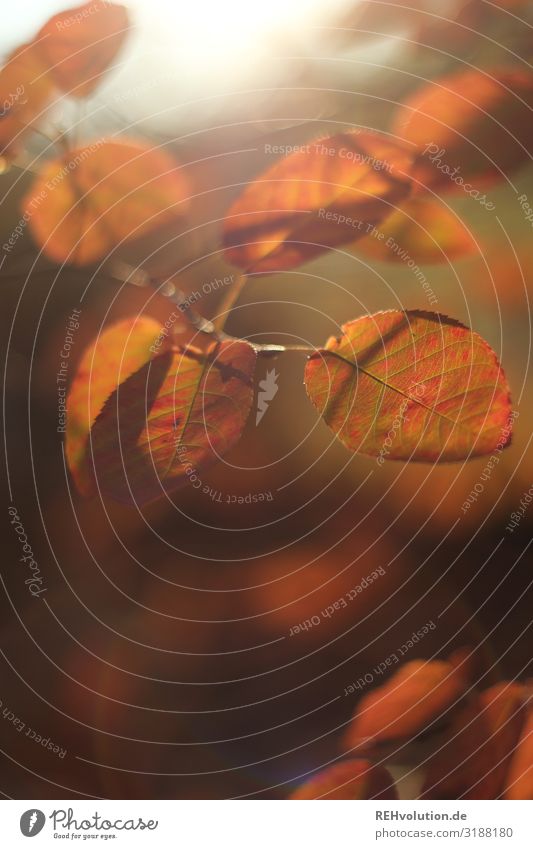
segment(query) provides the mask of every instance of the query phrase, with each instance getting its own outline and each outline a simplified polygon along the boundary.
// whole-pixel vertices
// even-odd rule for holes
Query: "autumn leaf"
[[[97,261],[116,248],[122,240],[137,238],[184,214],[188,192],[187,183],[174,159],[161,150],[133,141],[101,140],[91,145],[68,152],[60,159],[47,164],[23,200],[23,210],[28,216],[28,225],[35,239],[52,261],[82,265]]]
[[[533,800],[533,710],[529,707],[528,714],[522,730],[521,736],[510,762],[506,783],[504,798],[512,800]]]
[[[248,186],[232,205],[226,215],[223,234],[226,260],[249,272],[275,271],[297,266],[334,247],[358,240],[394,210],[409,194],[411,186],[407,173],[412,165],[412,156],[404,147],[377,133],[351,131],[311,142],[276,163]]]
[[[431,760],[428,766],[421,798],[442,799],[450,798],[479,799],[495,799],[503,792],[504,782],[510,759],[520,736],[525,717],[524,698],[524,688],[517,684],[502,682],[480,694],[457,714],[447,731],[445,740]]]
[[[442,203],[416,195],[409,199],[370,234],[357,243],[357,251],[365,256],[381,261],[407,264],[411,261],[426,263],[442,263],[469,255],[476,251],[475,240],[460,219]]]
[[[463,654],[459,654],[446,661],[413,660],[405,664],[383,685],[373,690],[359,701],[347,735],[347,745],[352,748],[368,748],[377,743],[393,740],[414,738],[433,721],[437,720],[465,694],[468,681],[468,668]]]
[[[312,777],[291,794],[290,799],[295,800],[335,799],[342,800],[398,799],[394,781],[389,773],[384,767],[372,764],[368,761],[351,759],[342,762],[323,770]]]
[[[135,319],[126,319],[107,327],[85,351],[78,367],[67,397],[67,418],[65,448],[68,465],[79,491],[87,496],[94,488],[94,481],[86,463],[86,453],[90,429],[108,398],[122,382],[154,356],[151,350],[159,340],[162,327],[154,318],[140,316]]]
[[[305,383],[309,397],[328,425],[349,450],[384,459],[427,461],[455,461],[486,454],[509,445],[511,436],[509,388],[493,351],[481,337],[458,322],[436,313],[393,310],[359,318],[344,325],[340,338],[330,338],[325,347],[309,357],[305,372]]]
[[[39,119],[51,100],[55,90],[53,83],[34,43],[18,47],[10,56],[0,71],[0,154],[10,157],[14,156],[20,148],[23,137]]]
[[[91,432],[91,448],[99,490],[120,501],[146,503],[191,482],[196,490],[201,473],[222,458],[236,443],[241,435],[250,411],[253,399],[253,379],[256,357],[255,349],[246,341],[231,340],[213,344],[206,353],[191,347],[180,347],[157,356],[120,385],[106,403]]]
[[[413,175],[425,185],[450,190],[463,191],[477,197],[479,187],[500,180],[527,160],[533,145],[533,124],[531,120],[531,109],[533,105],[533,75],[525,71],[503,70],[484,71],[472,69],[444,77],[426,84],[412,94],[399,109],[394,119],[392,131],[405,141],[415,145],[419,154]]]
[[[110,3],[106,0],[91,0],[80,6],[65,10],[49,19],[36,36],[35,43],[57,86],[72,97],[83,98],[90,94],[99,85],[102,76],[114,59],[123,44],[129,29],[128,10],[122,5]]]

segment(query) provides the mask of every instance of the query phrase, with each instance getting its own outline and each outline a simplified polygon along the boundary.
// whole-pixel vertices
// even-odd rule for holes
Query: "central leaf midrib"
[[[178,438],[177,439],[174,444],[174,448],[172,452],[170,461],[167,468],[162,476],[162,480],[165,480],[169,474],[177,454],[178,447],[176,442],[181,445],[184,436],[191,419],[192,411],[196,401],[199,392],[200,386],[203,380],[208,362],[208,355],[206,355],[203,362],[200,374],[193,393],[186,418]],[[182,353],[182,358],[185,356]]]
[[[393,385],[352,361],[344,357],[335,351],[329,349],[322,352],[326,354],[330,354],[346,363],[355,369],[359,371],[386,388],[417,404],[431,413],[441,418],[456,427],[463,428],[470,433],[471,429],[461,422],[453,419],[440,412],[437,409],[426,404],[418,398],[414,398],[401,389]]]

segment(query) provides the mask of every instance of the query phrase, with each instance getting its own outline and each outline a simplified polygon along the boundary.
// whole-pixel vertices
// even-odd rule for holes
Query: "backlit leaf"
[[[357,319],[344,325],[340,338],[330,338],[325,347],[309,357],[305,372],[305,384],[310,398],[329,426],[349,450],[384,459],[428,461],[449,461],[484,455],[510,443],[510,407],[509,388],[493,351],[481,337],[458,322],[438,314],[419,311],[387,311]]]
[[[102,75],[114,59],[124,41],[129,29],[128,13],[125,7],[102,0],[91,0],[84,4],[61,12],[49,19],[39,32],[35,40],[44,62],[46,63],[56,84],[66,93],[79,98],[87,96],[101,81]]]
[[[381,261],[407,264],[411,261],[426,263],[442,263],[475,253],[476,247],[475,241],[460,219],[449,210],[445,205],[434,200],[415,196],[410,198],[396,211],[382,222],[376,230],[359,242],[356,250],[365,256]]]
[[[414,737],[424,730],[429,723],[440,718],[449,707],[462,697],[467,687],[468,669],[461,654],[446,661],[413,660],[405,664],[383,685],[373,690],[359,701],[347,737],[347,745],[356,748],[366,748],[385,741]]]
[[[204,470],[221,459],[239,439],[249,414],[253,399],[253,379],[256,357],[255,349],[247,341],[233,340],[213,344],[206,353],[191,347],[178,348],[155,357],[123,383],[106,403],[91,432],[91,447],[99,490],[118,500],[145,503],[185,485],[188,481],[196,489],[202,486],[201,475]]]
[[[54,92],[54,85],[34,43],[20,46],[12,53],[0,71],[0,153],[7,156],[14,156],[20,147],[23,136],[41,116]]]
[[[70,151],[60,159],[47,164],[24,199],[23,208],[29,217],[28,224],[35,239],[49,258],[55,261],[82,265],[99,260],[116,247],[121,240],[139,237],[184,214],[188,191],[186,182],[176,162],[165,152],[140,143],[109,140],[102,140],[86,147]]]
[[[158,340],[162,326],[154,319],[141,316],[134,320],[129,319],[116,323],[105,329],[84,353],[69,391],[67,401],[67,418],[65,448],[68,465],[78,488],[84,494],[89,494],[94,486],[92,476],[86,465],[86,452],[90,428],[112,392],[128,377],[154,356],[150,349]]]
[[[424,184],[450,190],[462,191],[472,194],[488,182],[500,179],[528,159],[533,149],[533,124],[531,120],[531,108],[533,104],[533,75],[524,71],[498,71],[488,72],[472,69],[441,78],[425,85],[410,96],[396,114],[392,130],[401,138],[416,145],[419,155],[414,174]]]
[[[446,739],[429,763],[421,798],[444,799],[456,798],[475,799],[495,799],[502,793],[506,774],[510,759],[520,736],[525,717],[524,698],[524,688],[517,684],[503,682],[478,695],[474,701],[457,713],[446,734]]]
[[[373,765],[370,761],[350,759],[325,769],[312,777],[291,794],[290,798],[294,800],[334,799],[341,800],[386,799],[398,799],[394,782],[388,771],[380,765]]]
[[[394,210],[409,194],[411,186],[407,173],[412,166],[412,156],[406,149],[385,136],[374,133],[351,131],[311,142],[277,162],[247,187],[228,210],[224,225],[223,240],[227,260],[249,272],[273,271],[297,266],[334,247],[358,240]]]

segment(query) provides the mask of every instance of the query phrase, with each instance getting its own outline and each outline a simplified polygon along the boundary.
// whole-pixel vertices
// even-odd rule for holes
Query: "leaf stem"
[[[227,291],[221,301],[219,308],[219,312],[213,323],[216,331],[222,331],[231,311],[239,297],[248,279],[247,274],[240,274]]]
[[[251,343],[259,356],[272,357],[288,352],[303,352],[309,354],[315,353],[316,349],[312,346],[300,345],[287,345],[265,344],[261,344]]]
[[[164,280],[152,276],[141,267],[135,268],[121,261],[116,261],[113,265],[112,277],[120,281],[133,284],[142,288],[150,286],[177,306],[190,325],[200,332],[213,336],[217,341],[227,338],[225,334],[215,328],[214,323],[195,311],[184,293],[174,285],[171,277]]]

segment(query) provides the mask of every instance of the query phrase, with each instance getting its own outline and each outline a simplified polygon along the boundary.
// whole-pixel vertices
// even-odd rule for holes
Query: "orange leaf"
[[[117,247],[122,240],[139,237],[183,214],[188,191],[186,182],[174,160],[166,152],[139,143],[108,140],[102,140],[86,147],[71,151],[59,160],[48,163],[24,199],[23,204],[33,236],[49,258],[57,262],[68,262],[79,265],[95,262]]]
[[[94,488],[94,481],[86,465],[86,452],[90,429],[108,398],[119,384],[145,364],[153,355],[150,349],[157,341],[162,328],[155,319],[141,316],[133,320],[127,319],[107,327],[84,353],[67,397],[67,418],[65,448],[68,465],[79,490],[87,496]]]
[[[393,799],[398,798],[394,782],[390,774],[383,766],[373,765],[368,761],[351,759],[337,764],[322,771],[307,781],[291,794],[290,799],[297,800],[331,799],[344,800]]]
[[[475,241],[460,219],[442,203],[432,200],[415,196],[410,198],[396,211],[383,222],[376,231],[359,242],[356,249],[364,255],[384,262],[407,263],[411,260],[426,263],[441,263],[472,254],[476,251]]]
[[[468,670],[461,656],[447,661],[436,661],[414,660],[405,664],[382,686],[375,689],[359,701],[347,737],[347,745],[351,747],[368,747],[376,743],[404,738],[408,739],[414,737],[424,730],[429,723],[437,719],[453,704],[462,697],[466,690]]]
[[[528,159],[533,145],[533,124],[531,120],[531,108],[533,104],[533,74],[521,71],[492,71],[466,70],[428,83],[409,97],[395,116],[392,130],[401,138],[416,145],[420,155],[413,175],[424,184],[450,190],[462,190],[468,193],[476,192],[482,185],[501,179]]]
[[[513,800],[533,800],[533,712],[530,708],[521,736],[511,760],[506,781],[505,799]]]
[[[403,147],[376,133],[352,131],[308,143],[275,164],[248,186],[227,212],[224,226],[223,241],[228,261],[250,272],[276,271],[297,266],[334,247],[354,241],[365,236],[371,227],[381,222],[410,193],[411,185],[406,173],[412,166],[412,157]]]
[[[458,713],[448,729],[445,742],[429,763],[421,798],[441,799],[445,798],[494,799],[501,795],[509,762],[520,735],[525,716],[524,703],[524,688],[520,685],[503,682],[481,693],[472,704],[468,705]]]
[[[16,48],[0,71],[0,153],[9,156],[15,155],[20,147],[22,138],[38,120],[48,104],[54,92],[54,87],[34,43]]]
[[[305,383],[310,398],[329,426],[349,450],[377,457],[382,464],[385,459],[428,461],[452,461],[483,455],[506,446],[510,440],[510,407],[509,388],[493,351],[482,338],[458,322],[436,313],[395,310],[362,317],[344,325],[340,338],[330,338],[325,347],[309,357],[305,372]]]
[[[253,379],[256,357],[255,349],[246,341],[236,340],[213,344],[206,354],[192,347],[179,348],[157,356],[118,387],[106,403],[91,432],[91,443],[96,474],[100,490],[118,500],[145,503],[183,486],[189,481],[197,489],[201,471],[215,463],[234,446],[242,434],[253,400]]]
[[[49,19],[36,36],[36,43],[41,55],[56,83],[63,91],[72,96],[81,98],[89,95],[101,81],[102,75],[114,59],[125,39],[129,29],[128,13],[124,6],[110,3],[105,0],[91,0],[85,4],[63,11]]]

